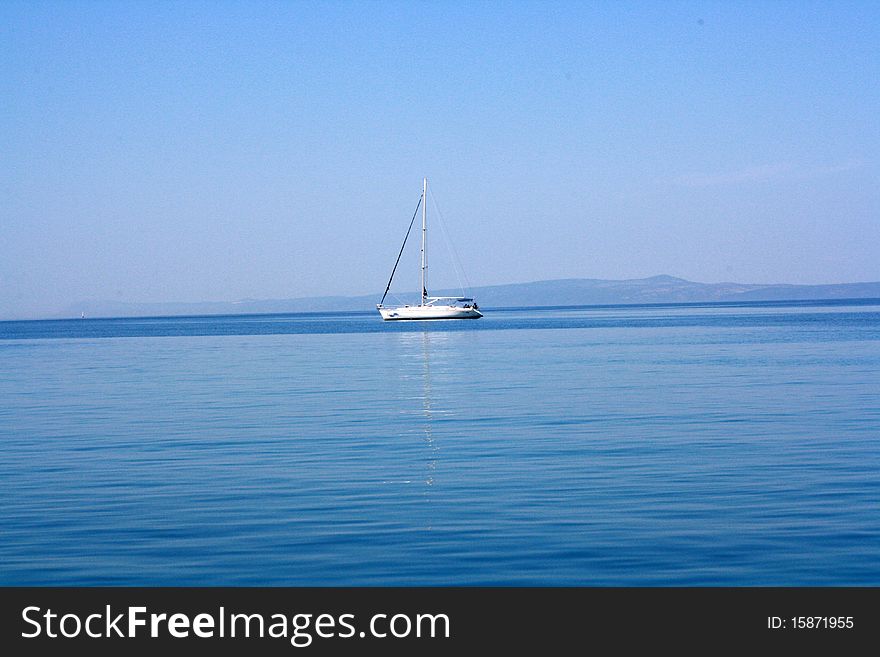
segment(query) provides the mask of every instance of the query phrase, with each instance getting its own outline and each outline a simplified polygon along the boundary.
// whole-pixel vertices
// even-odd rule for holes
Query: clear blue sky
[[[878,2],[243,2],[6,2],[0,12],[0,317],[27,317],[55,311],[79,300],[200,301],[381,292],[426,174],[471,285],[570,277],[633,278],[665,273],[700,281],[821,283],[880,280],[880,10]],[[434,287],[455,282],[438,264],[431,273]],[[415,262],[406,261],[402,274],[417,288]]]

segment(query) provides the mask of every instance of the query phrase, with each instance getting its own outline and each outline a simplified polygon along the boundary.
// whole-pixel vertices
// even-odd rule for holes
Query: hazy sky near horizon
[[[632,278],[669,274],[700,281],[817,283],[880,280],[880,2],[19,2],[6,0],[0,8],[0,317],[27,317],[60,310],[80,300],[161,301],[226,300],[382,292],[426,175],[472,286],[557,278]],[[444,240],[433,231],[430,287],[455,286],[455,276],[443,265]],[[417,289],[416,253],[408,251],[400,271],[401,289]]]

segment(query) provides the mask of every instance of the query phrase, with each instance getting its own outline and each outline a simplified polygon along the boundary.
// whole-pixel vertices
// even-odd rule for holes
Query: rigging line
[[[438,224],[439,224],[447,247],[452,256],[453,270],[455,274],[462,292],[462,296],[469,294],[470,284],[462,263],[453,242],[449,237],[445,228],[445,221],[439,207],[433,192],[429,190],[429,192],[439,219]],[[462,276],[465,280],[462,284]],[[468,292],[464,293],[467,288]]]
[[[412,219],[401,247],[396,261],[381,301],[380,300],[380,305],[383,303],[387,295],[394,276],[410,233],[419,209],[423,200],[421,196],[416,208]]]
[[[445,224],[446,223],[435,197],[432,192],[431,196],[440,221],[439,222],[442,232],[448,248],[452,256],[453,268],[460,287],[462,290],[462,296],[469,295],[470,284],[462,262],[453,242],[446,231]],[[469,290],[466,294],[464,289]],[[462,283],[462,278],[464,278],[464,283]]]

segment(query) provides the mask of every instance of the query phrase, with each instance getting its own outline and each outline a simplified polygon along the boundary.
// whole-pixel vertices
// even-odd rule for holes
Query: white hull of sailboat
[[[379,312],[384,320],[429,320],[452,319],[477,319],[483,316],[478,309],[450,306],[424,305],[426,306],[406,306],[389,308],[379,307]]]

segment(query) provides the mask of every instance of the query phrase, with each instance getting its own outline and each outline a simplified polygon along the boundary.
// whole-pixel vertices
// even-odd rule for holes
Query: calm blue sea
[[[880,300],[489,310],[481,321],[384,324],[375,313],[0,322],[0,585],[880,585]]]

